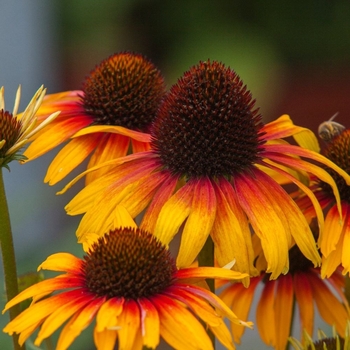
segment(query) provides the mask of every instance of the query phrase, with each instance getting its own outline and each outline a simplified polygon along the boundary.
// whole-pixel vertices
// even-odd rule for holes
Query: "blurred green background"
[[[169,87],[187,70],[200,60],[220,60],[237,72],[251,91],[266,122],[288,113],[296,123],[316,130],[319,124],[339,111],[337,121],[348,126],[350,111],[350,1],[297,1],[289,2],[271,1],[187,0],[171,1],[149,0],[50,0],[33,0],[26,2],[15,0],[2,0],[0,7],[0,85],[4,85],[7,108],[11,111],[16,88],[21,83],[23,88],[22,108],[26,105],[38,87],[44,83],[50,93],[80,88],[84,77],[103,59],[116,52],[129,50],[145,54],[161,69]],[[80,218],[66,216],[63,208],[80,186],[60,197],[54,195],[63,185],[59,184],[52,188],[43,184],[44,174],[56,151],[24,166],[13,164],[10,173],[4,171],[20,273],[34,270],[48,255],[60,251],[69,251],[79,255],[83,254],[73,235]],[[241,349],[266,348],[259,341],[256,331],[247,331]],[[72,349],[93,349],[91,333],[87,331],[73,344]],[[11,342],[8,336],[0,333],[0,349],[11,349]],[[6,323],[8,315],[0,316],[0,328]],[[325,325],[319,321],[316,327]],[[0,276],[2,285],[3,278],[1,269]]]

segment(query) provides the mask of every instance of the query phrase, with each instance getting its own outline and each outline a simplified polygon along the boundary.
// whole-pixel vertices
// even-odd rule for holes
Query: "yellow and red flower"
[[[150,150],[110,161],[103,164],[111,168],[96,181],[87,186],[66,206],[69,215],[85,214],[77,231],[78,241],[83,242],[88,231],[100,234],[115,227],[115,218],[121,215],[120,210],[127,212],[134,218],[146,209],[141,225],[143,229],[153,232],[163,243],[168,244],[179,230],[183,228],[181,243],[177,263],[181,267],[189,266],[194,260],[210,234],[215,244],[216,258],[220,267],[235,259],[234,269],[252,275],[257,273],[253,265],[254,255],[252,247],[250,225],[259,237],[268,263],[267,270],[275,278],[289,270],[288,250],[295,242],[306,257],[316,265],[320,265],[320,259],[312,233],[303,214],[288,194],[265,170],[274,171],[294,183],[309,196],[315,208],[321,229],[323,225],[323,213],[314,195],[299,178],[306,178],[311,173],[330,185],[339,201],[339,195],[334,181],[326,171],[312,162],[316,161],[333,168],[349,181],[349,176],[330,161],[314,151],[287,143],[283,138],[294,136],[299,142],[317,149],[317,140],[311,131],[294,125],[286,115],[273,122],[263,125],[250,93],[235,72],[220,63],[207,61],[193,67],[173,86],[160,105],[151,133],[152,139]],[[66,186],[62,193],[84,175],[100,168],[98,166],[83,173]]]
[[[19,86],[16,95],[13,111],[12,113],[5,109],[4,87],[1,87],[0,92],[0,168],[4,167],[8,168],[9,163],[14,160],[26,160],[25,156],[19,152],[24,146],[30,142],[31,138],[38,134],[42,130],[48,126],[57,117],[59,113],[57,110],[53,110],[51,114],[48,115],[45,121],[38,126],[37,123],[37,112],[47,91],[41,86],[33,97],[23,113],[17,114],[21,96],[21,86]]]
[[[158,69],[147,59],[141,55],[123,52],[111,56],[99,63],[86,79],[81,90],[70,91],[48,95],[44,100],[42,107],[38,110],[39,121],[44,121],[52,111],[61,110],[59,118],[42,132],[35,137],[30,147],[26,150],[25,155],[30,161],[51,150],[69,139],[71,139],[54,159],[49,168],[44,181],[52,185],[61,180],[90,155],[92,155],[89,161],[88,168],[105,161],[126,155],[131,144],[133,152],[149,150],[150,137],[148,132],[159,103],[165,92],[164,80]],[[87,182],[92,181],[94,177],[98,176],[98,172],[88,176]]]
[[[256,324],[262,341],[278,350],[285,350],[290,334],[291,326],[294,321],[293,316],[299,314],[300,320],[300,330],[312,335],[314,330],[314,323],[316,311],[316,307],[321,318],[327,323],[335,326],[336,330],[340,336],[344,338],[349,312],[348,303],[344,294],[345,279],[338,270],[330,279],[321,279],[319,268],[313,268],[312,264],[301,253],[296,245],[289,252],[291,264],[289,271],[286,275],[281,275],[275,280],[270,280],[269,274],[264,273],[257,277],[253,277],[249,287],[245,288],[240,284],[236,283],[227,285],[219,295],[222,300],[235,311],[240,318],[248,317],[255,292],[259,293],[260,297],[256,310]],[[235,342],[239,343],[244,331],[231,324],[231,328]],[[297,304],[300,313],[294,312]]]
[[[321,273],[323,277],[328,277],[341,265],[343,269],[343,274],[350,273],[350,186],[345,182],[343,178],[332,169],[326,167],[326,169],[334,179],[338,187],[341,200],[341,211],[338,210],[337,204],[337,200],[334,195],[328,184],[318,179],[313,179],[309,188],[313,191],[321,206],[326,212],[324,231],[320,235],[318,240],[322,256],[322,264]],[[350,174],[350,129],[347,129],[334,138],[330,140],[323,152],[324,156],[335,163],[347,173]],[[296,199],[309,221],[315,216],[314,210],[309,200],[303,196],[300,196]]]
[[[227,349],[235,349],[230,333],[222,318],[227,317],[231,322],[250,327],[252,323],[241,321],[215,294],[195,284],[207,278],[227,279],[232,280],[244,278],[244,274],[221,268],[195,267],[178,270],[167,248],[150,233],[136,228],[120,228],[99,238],[84,257],[80,259],[68,253],[60,253],[49,256],[38,268],[66,272],[58,276],[38,283],[28,288],[6,304],[4,312],[21,301],[34,297],[31,306],[5,327],[3,332],[20,334],[19,341],[21,345],[40,327],[35,343],[37,346],[66,322],[58,339],[57,350],[67,349],[80,333],[95,320],[94,341],[97,349],[113,350],[118,339],[119,349],[134,350],[146,348],[155,349],[159,343],[161,337],[175,349],[213,349],[212,343],[201,321],[206,325]],[[59,290],[64,290],[54,295],[50,294]]]

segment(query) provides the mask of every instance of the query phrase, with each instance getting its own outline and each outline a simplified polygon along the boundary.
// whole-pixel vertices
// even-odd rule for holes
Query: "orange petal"
[[[313,334],[314,318],[314,306],[312,290],[308,276],[309,274],[300,273],[296,273],[293,277],[293,287],[295,295],[299,308],[301,323],[301,329],[306,331],[307,333],[311,335]]]
[[[292,276],[288,274],[280,277],[277,282],[277,287],[275,299],[275,316],[276,338],[276,342],[274,345],[277,350],[284,350],[287,344],[290,330],[290,326],[292,321],[293,303],[294,294],[293,291],[293,285]]]
[[[277,184],[273,185],[272,181],[266,185],[265,180],[268,176],[262,178],[262,172],[256,169],[253,175],[237,176],[234,180],[234,184],[239,202],[249,219],[256,235],[260,238],[262,247],[268,264],[267,271],[272,273],[271,278],[276,278],[282,273],[286,273],[289,267],[288,254],[288,250],[291,244],[291,234],[288,221],[286,219],[282,209],[287,201],[292,201],[285,193],[277,192]]]
[[[347,313],[345,308],[339,300],[335,296],[327,286],[324,280],[322,280],[316,276],[310,275],[310,284],[313,291],[314,299],[316,302],[318,310],[321,316],[327,323],[331,325],[335,325],[337,331],[341,337],[345,337],[345,329],[347,320],[349,316]]]
[[[263,341],[268,345],[272,345],[276,344],[276,340],[275,309],[274,304],[275,302],[274,297],[276,281],[274,280],[269,280],[265,285],[257,307],[256,314],[256,320],[260,336]]]

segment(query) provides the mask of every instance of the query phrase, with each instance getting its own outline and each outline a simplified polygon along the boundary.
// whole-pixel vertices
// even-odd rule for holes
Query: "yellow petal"
[[[154,349],[158,346],[160,338],[160,322],[158,313],[155,307],[150,300],[145,298],[141,298],[137,301],[140,307],[141,321],[141,325],[143,341],[144,346],[149,348]]]
[[[140,326],[140,311],[137,304],[134,300],[130,299],[125,301],[123,308],[123,311],[118,319],[118,325],[121,328],[118,330],[119,344],[119,350],[133,350],[133,346],[137,331]]]
[[[204,245],[211,230],[216,216],[216,198],[214,189],[209,179],[201,179],[195,182],[193,188],[193,194],[190,212],[184,227],[182,234],[181,242],[177,258],[177,265],[179,268],[188,266],[193,262]]]
[[[165,203],[160,212],[156,225],[155,229],[154,234],[163,244],[167,245],[178,231],[180,227],[184,221],[188,216],[190,214],[192,202],[194,187],[194,183],[188,183],[179,190]]]
[[[90,136],[90,138],[82,137],[78,139],[74,139],[70,141],[67,145],[62,148],[51,163],[49,167],[46,175],[44,181],[45,183],[49,183],[49,185],[53,185],[60,181],[65,177],[80,164],[84,161],[87,156],[96,148],[98,142],[99,136],[98,134]]]
[[[114,297],[104,302],[104,303],[100,308],[97,315],[96,320],[96,325],[95,330],[99,333],[107,329],[111,329],[117,325],[117,317],[122,313],[124,304],[124,298],[120,298]]]
[[[158,311],[160,318],[160,329],[161,335],[169,345],[176,349],[198,350],[203,349],[209,350],[213,349],[211,341],[203,327],[196,317],[182,305],[163,295],[158,295],[155,301],[153,301]]]
[[[134,139],[143,142],[151,142],[151,135],[149,134],[136,131],[120,126],[106,125],[94,125],[85,128],[75,133],[73,137],[78,137],[83,135],[87,135],[93,133],[102,132],[115,133],[123,135]]]
[[[217,201],[217,211],[211,234],[215,245],[215,255],[219,266],[224,266],[229,262],[235,260],[236,262],[234,266],[235,270],[253,275],[258,273],[253,265],[254,259],[254,253],[252,245],[250,228],[246,216],[237,201],[235,192],[232,186],[227,180],[221,179],[218,184],[214,184]],[[249,279],[245,284],[249,283]]]
[[[82,265],[82,260],[69,253],[58,253],[50,255],[38,268],[38,272],[41,269],[56,271],[62,271],[72,273],[77,273],[79,272]]]

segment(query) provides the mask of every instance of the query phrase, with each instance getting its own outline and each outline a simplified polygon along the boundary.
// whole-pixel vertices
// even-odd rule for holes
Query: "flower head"
[[[119,228],[100,238],[94,243],[83,259],[79,259],[67,253],[60,253],[50,256],[39,268],[65,272],[66,273],[44,281],[30,287],[8,302],[4,311],[27,298],[33,297],[33,304],[4,328],[4,332],[11,334],[16,333],[20,334],[19,340],[21,345],[37,328],[41,328],[35,341],[35,345],[39,345],[66,321],[58,340],[57,350],[67,349],[77,336],[95,319],[94,340],[97,349],[114,349],[117,338],[120,349],[141,350],[144,346],[153,349],[157,347],[160,336],[174,348],[189,349],[212,349],[212,344],[203,326],[198,319],[201,319],[224,345],[227,349],[234,349],[234,345],[222,317],[227,317],[230,321],[245,326],[251,326],[250,322],[241,322],[219,298],[206,289],[195,285],[196,282],[206,278],[239,279],[245,276],[229,270],[216,268],[190,268],[178,270],[167,248],[163,245],[150,233],[134,228]],[[48,294],[61,289],[62,292],[51,296]]]
[[[314,321],[317,307],[319,314],[326,323],[334,325],[340,336],[344,337],[347,319],[349,318],[349,308],[344,292],[345,280],[338,270],[329,280],[321,279],[319,268],[313,268],[312,264],[301,253],[298,247],[294,246],[289,253],[291,265],[288,274],[279,276],[276,280],[270,280],[268,274],[264,273],[260,276],[252,278],[248,289],[239,284],[227,284],[219,296],[230,307],[236,310],[238,317],[248,316],[253,300],[255,291],[261,295],[256,308],[257,327],[261,338],[266,344],[272,346],[277,350],[286,349],[291,327],[294,321],[293,316],[299,314],[300,320],[301,329],[312,335],[314,330]],[[232,324],[231,328],[235,341],[239,342],[244,331]],[[297,304],[299,313],[294,310]]]
[[[334,181],[325,170],[301,158],[308,158],[328,165],[343,175],[348,176],[331,162],[317,153],[301,147],[289,144],[280,138],[295,136],[302,142],[317,144],[316,138],[310,131],[293,125],[288,116],[283,116],[274,122],[264,125],[249,92],[235,72],[218,62],[206,61],[193,67],[172,87],[160,106],[151,133],[152,137],[151,150],[104,163],[110,167],[109,171],[97,181],[84,188],[66,207],[68,213],[72,215],[85,213],[77,232],[79,240],[83,242],[87,229],[98,234],[113,227],[119,209],[125,210],[134,218],[146,208],[141,227],[152,232],[167,245],[182,227],[182,238],[177,263],[181,267],[187,266],[193,262],[210,233],[214,242],[218,264],[224,266],[231,261],[236,260],[234,268],[244,273],[257,274],[253,264],[254,256],[251,239],[251,226],[260,238],[268,262],[267,269],[273,278],[288,271],[288,250],[295,241],[305,256],[317,265],[321,262],[312,233],[304,216],[295,203],[279,184],[265,172],[266,168],[279,173],[305,191],[315,206],[321,228],[323,224],[322,212],[313,194],[299,179],[312,173],[330,185],[338,196]],[[81,177],[93,169],[79,176],[68,185],[65,190]]]
[[[326,212],[325,227],[319,238],[319,244],[322,255],[322,277],[330,276],[340,264],[343,268],[343,273],[346,274],[350,272],[350,252],[349,248],[350,220],[350,187],[339,174],[329,167],[325,168],[334,179],[338,188],[341,201],[341,211],[339,212],[336,199],[328,184],[318,179],[313,179],[310,185],[311,190],[314,192],[321,206]],[[350,129],[346,129],[328,142],[327,146],[323,151],[324,156],[331,160],[350,175]],[[308,199],[301,195],[296,199],[310,221],[315,215],[314,209]]]
[[[82,90],[71,91],[48,95],[39,111],[40,120],[45,120],[52,109],[59,108],[62,112],[59,118],[47,130],[36,137],[34,141],[25,154],[29,161],[36,158],[71,138],[67,145],[60,151],[51,164],[44,181],[52,185],[63,179],[67,175],[87,157],[92,153],[88,168],[104,161],[126,155],[131,144],[134,152],[143,151],[149,149],[150,136],[147,134],[154,117],[157,107],[165,92],[164,80],[159,70],[147,59],[141,55],[127,52],[121,52],[113,55],[104,60],[92,70],[83,83]],[[88,182],[98,176],[98,172],[88,177]]]
[[[19,86],[16,96],[13,111],[12,113],[5,109],[4,91],[4,87],[1,87],[0,92],[0,167],[4,167],[8,168],[9,163],[14,160],[23,160],[27,158],[19,152],[30,140],[34,136],[41,130],[56,118],[59,113],[58,111],[48,116],[44,123],[36,126],[37,117],[36,114],[43,100],[46,90],[42,86],[35,94],[23,113],[19,115],[17,114],[20,102],[21,92],[21,87]]]

